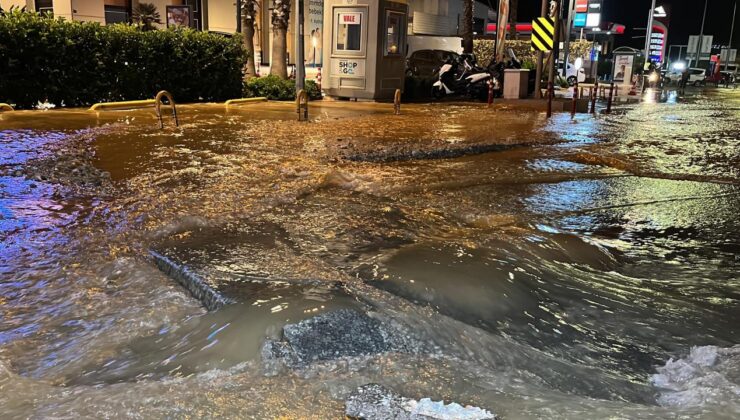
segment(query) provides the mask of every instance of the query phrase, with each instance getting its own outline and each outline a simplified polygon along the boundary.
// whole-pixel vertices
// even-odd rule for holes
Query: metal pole
[[[725,71],[729,71],[728,70],[730,51],[732,49],[732,45],[734,30],[736,13],[737,9],[737,1],[735,1],[733,12],[733,17],[731,27],[730,36],[728,44],[728,49],[727,58],[725,64]]]
[[[696,66],[699,67],[700,60],[701,58],[700,53],[702,48],[702,44],[704,32],[704,28],[707,8],[708,0],[705,0],[704,10],[703,15],[700,33],[697,44],[696,51]],[[691,66],[691,59],[689,62],[689,69]]]
[[[555,15],[554,47],[551,56],[551,60],[548,77],[548,81],[551,86],[554,85],[555,78],[555,74],[556,62],[558,58],[559,52],[560,30],[561,26],[560,22],[561,8],[561,0],[555,0],[556,4]]]
[[[297,11],[298,9],[298,17],[296,20],[296,55],[295,53],[296,61],[296,92],[297,92],[305,88],[305,74],[304,51],[304,33],[303,29],[304,25],[304,0],[298,0]]]
[[[573,15],[575,12],[575,0],[571,0],[568,8],[568,12],[565,36],[564,41],[564,56],[563,63],[564,61],[565,73],[567,78],[567,65],[569,57],[569,47]]]
[[[537,51],[537,59],[535,73],[536,71],[535,82],[535,98],[540,100],[541,96],[541,83],[543,67],[543,63],[544,53],[541,51]],[[541,15],[542,17],[546,16],[548,0],[542,0],[541,5]]]
[[[652,0],[652,4],[649,13],[646,35],[645,50],[645,64],[647,64],[650,59],[650,44],[652,33],[652,28],[654,16],[654,12],[656,5],[656,0]]]

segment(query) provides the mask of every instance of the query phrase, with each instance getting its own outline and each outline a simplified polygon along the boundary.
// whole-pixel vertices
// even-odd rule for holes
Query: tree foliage
[[[138,3],[134,9],[132,15],[133,22],[137,23],[143,31],[150,31],[156,29],[155,23],[160,24],[162,23],[161,18],[156,6],[150,3]]]

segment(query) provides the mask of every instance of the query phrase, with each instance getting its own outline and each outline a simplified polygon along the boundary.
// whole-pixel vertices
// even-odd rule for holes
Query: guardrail
[[[156,99],[147,99],[145,100],[121,101],[117,102],[113,102],[97,103],[90,107],[88,111],[97,111],[111,109],[128,109],[141,108],[155,105]]]
[[[226,107],[230,107],[231,105],[235,105],[247,103],[264,102],[268,101],[269,100],[265,97],[255,97],[251,98],[245,98],[233,99],[227,100],[224,104]]]

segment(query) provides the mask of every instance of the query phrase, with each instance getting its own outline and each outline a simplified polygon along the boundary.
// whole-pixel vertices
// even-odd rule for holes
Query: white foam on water
[[[443,401],[433,401],[429,398],[423,398],[419,401],[413,400],[407,400],[404,405],[405,409],[410,412],[411,416],[424,416],[436,419],[476,420],[494,419],[495,417],[490,411],[476,407],[470,406],[463,406],[457,403],[452,403],[445,405]]]
[[[740,344],[729,348],[725,348],[714,346],[696,346],[691,348],[689,355],[683,358],[675,359],[671,358],[664,366],[657,368],[657,373],[651,376],[651,383],[660,389],[660,394],[657,400],[660,405],[667,407],[694,407],[709,404],[725,404],[732,401],[740,405]]]

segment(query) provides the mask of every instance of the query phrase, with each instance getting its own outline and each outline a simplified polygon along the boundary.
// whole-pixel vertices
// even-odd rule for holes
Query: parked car
[[[449,60],[459,61],[459,55],[455,52],[440,50],[418,50],[412,53],[408,58],[406,64],[406,72],[407,76],[413,76],[425,78],[429,78],[433,77],[443,64]]]
[[[701,85],[705,83],[706,75],[706,70],[698,68],[689,68],[689,77],[688,84],[691,85],[697,86]],[[672,71],[666,74],[667,80],[671,83],[678,84],[681,80],[682,72],[678,71]]]
[[[569,86],[573,86],[575,84],[576,80],[580,83],[585,82],[586,78],[585,70],[582,68],[577,69],[574,65],[570,63],[567,64],[567,71],[565,75],[563,71],[562,63],[558,63],[558,70],[560,75],[565,78]]]

